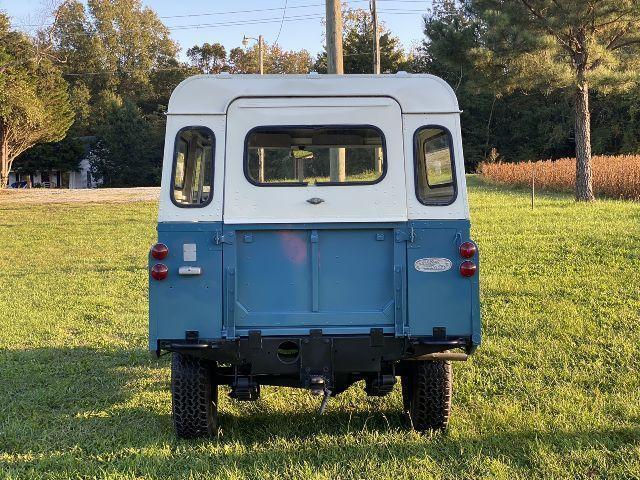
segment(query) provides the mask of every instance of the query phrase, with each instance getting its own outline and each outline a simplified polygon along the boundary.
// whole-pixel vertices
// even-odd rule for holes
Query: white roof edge
[[[168,110],[168,115],[185,114],[226,114],[228,107],[235,99],[243,97],[372,96],[386,96],[394,98],[399,104],[403,113],[456,113],[460,111],[455,93],[449,84],[439,77],[428,74],[411,74],[400,72],[396,74],[375,75],[371,74],[327,75],[314,73],[289,75],[224,74],[214,75],[198,75],[187,78],[175,88],[170,98]]]

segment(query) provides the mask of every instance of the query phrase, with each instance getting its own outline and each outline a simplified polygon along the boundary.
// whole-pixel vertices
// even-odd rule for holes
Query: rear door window
[[[180,207],[203,207],[211,201],[213,194],[213,168],[214,146],[214,134],[206,127],[188,127],[180,130],[176,139],[172,180],[171,196],[173,203]]]
[[[452,138],[450,132],[442,126],[425,126],[417,130],[414,137],[416,184],[416,194],[419,201],[426,205],[450,205],[456,198],[456,187]]]
[[[294,127],[257,127],[250,131],[246,138],[245,151],[245,175],[250,182],[257,186],[358,185],[374,184],[382,180],[386,171],[386,156],[384,135],[378,128],[367,126],[325,126],[319,127],[298,126]]]

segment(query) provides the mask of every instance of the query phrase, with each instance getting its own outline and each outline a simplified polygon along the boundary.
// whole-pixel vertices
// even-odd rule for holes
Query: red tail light
[[[152,268],[150,273],[151,273],[152,278],[156,280],[164,280],[168,275],[168,268],[166,265],[159,263],[160,264],[155,264]]]
[[[462,276],[466,277],[470,277],[474,276],[477,270],[477,268],[476,264],[470,261],[464,261],[460,266],[460,272]]]
[[[477,251],[477,249],[476,245],[472,242],[465,242],[460,245],[459,251],[461,256],[468,259],[472,258],[476,255]]]
[[[161,260],[168,256],[169,251],[167,246],[162,243],[158,243],[153,246],[151,250],[151,254],[154,259]]]

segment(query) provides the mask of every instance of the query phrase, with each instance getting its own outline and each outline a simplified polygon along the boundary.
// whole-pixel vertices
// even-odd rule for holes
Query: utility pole
[[[373,70],[374,74],[380,74],[380,48],[377,11],[376,6],[376,0],[370,0],[370,8],[372,16],[373,30]]]
[[[259,35],[258,41],[259,49],[259,71],[260,75],[264,75],[264,40],[262,35]]]
[[[245,35],[243,38],[242,43],[244,47],[247,47],[249,43],[249,40],[255,40],[258,42],[259,64],[259,74],[262,75],[264,74],[264,40],[263,35],[259,35],[258,38],[253,37],[249,37]]]
[[[341,1],[339,0],[326,0],[326,30],[327,70],[329,74],[344,74],[342,40],[343,31]],[[345,159],[346,155],[345,148],[332,148],[330,151],[330,182],[346,182],[346,174]]]
[[[341,0],[326,0],[326,20],[327,66],[329,74],[344,74],[343,61],[342,36],[343,32]]]
[[[376,5],[376,0],[370,0],[370,9],[372,16],[373,40],[373,73],[377,75],[380,74],[380,47],[379,36],[378,21]],[[374,171],[381,175],[383,171],[383,154],[382,147],[375,147],[375,160]]]

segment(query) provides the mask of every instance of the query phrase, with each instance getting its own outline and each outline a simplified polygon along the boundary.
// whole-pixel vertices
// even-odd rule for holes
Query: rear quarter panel
[[[186,330],[198,330],[200,338],[220,338],[222,328],[222,247],[214,242],[215,233],[223,228],[221,222],[191,224],[181,223],[161,223],[158,227],[158,240],[168,246],[169,254],[165,259],[158,261],[149,256],[150,269],[156,262],[168,265],[169,273],[165,280],[157,281],[149,277],[150,350],[156,350],[158,339],[184,339]],[[178,272],[181,266],[201,267],[202,274],[197,276],[180,276]],[[183,248],[185,244],[196,245],[196,261],[185,260]]]
[[[463,277],[459,272],[460,265],[464,260],[459,253],[459,244],[469,240],[469,220],[447,221],[433,221],[424,220],[409,222],[414,230],[415,240],[407,246],[408,313],[409,331],[411,336],[434,336],[434,328],[445,328],[447,337],[471,337],[475,344],[480,342],[478,279],[478,273],[470,278]],[[451,260],[451,268],[445,271],[433,272],[419,271],[416,267],[416,261],[426,258],[442,258]],[[473,260],[478,265],[478,255]]]

